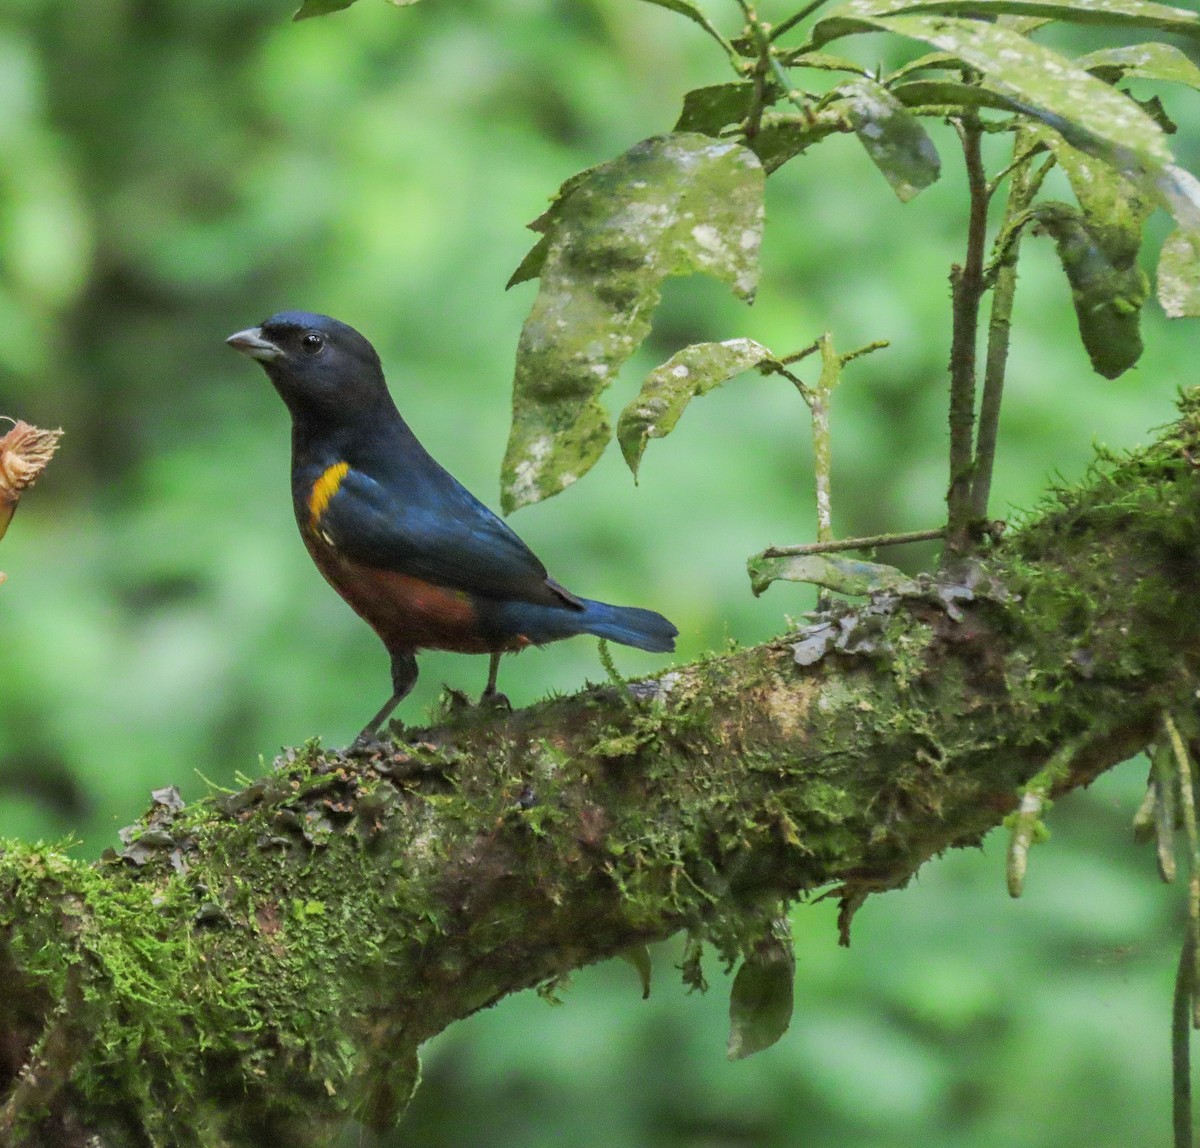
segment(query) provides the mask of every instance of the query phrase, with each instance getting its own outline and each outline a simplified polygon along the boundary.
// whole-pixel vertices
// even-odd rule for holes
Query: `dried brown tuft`
[[[33,484],[55,452],[62,433],[62,429],[46,430],[35,427],[23,421],[16,421],[11,430],[0,439],[0,500],[16,501],[22,492]]]

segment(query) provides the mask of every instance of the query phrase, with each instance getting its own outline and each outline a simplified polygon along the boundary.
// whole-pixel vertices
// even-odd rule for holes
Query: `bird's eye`
[[[304,351],[309,354],[314,354],[318,352],[323,348],[325,341],[322,336],[314,332],[309,332],[302,337],[301,344]]]

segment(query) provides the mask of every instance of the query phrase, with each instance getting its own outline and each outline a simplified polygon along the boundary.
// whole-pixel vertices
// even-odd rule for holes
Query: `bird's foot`
[[[509,699],[504,693],[494,689],[486,690],[480,696],[479,704],[480,708],[491,709],[507,712],[511,712],[513,708]]]

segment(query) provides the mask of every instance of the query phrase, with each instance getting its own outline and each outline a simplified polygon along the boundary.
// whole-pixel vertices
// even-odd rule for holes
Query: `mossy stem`
[[[983,271],[984,246],[986,238],[988,190],[981,149],[982,127],[977,115],[970,113],[957,122],[965,160],[970,198],[967,245],[964,264],[953,266],[951,273],[953,330],[949,368],[950,378],[949,427],[950,432],[947,539],[947,556],[961,555],[969,549],[972,514],[971,482],[975,423],[976,363],[980,306],[986,287]]]

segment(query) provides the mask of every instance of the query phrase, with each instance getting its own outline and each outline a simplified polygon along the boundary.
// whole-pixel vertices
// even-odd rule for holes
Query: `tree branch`
[[[928,582],[909,595],[880,596],[855,612],[842,606],[798,635],[681,668],[631,687],[636,705],[604,686],[503,717],[477,711],[398,746],[392,756],[356,764],[305,746],[243,792],[184,807],[162,790],[138,840],[94,867],[47,849],[11,845],[0,856],[0,962],[8,990],[0,1015],[15,1143],[189,1146],[320,1143],[351,1112],[381,1127],[402,1111],[417,1078],[416,1048],[431,1035],[503,996],[684,928],[732,959],[751,950],[783,900],[834,887],[849,917],[869,892],[904,885],[925,860],[949,847],[976,843],[1015,807],[1022,785],[1070,744],[1054,793],[1084,784],[1153,739],[1163,707],[1184,704],[1200,682],[1200,522],[1200,396],[1185,396],[1182,420],[1146,452],[1099,467],[1082,490],[1064,492],[955,584]],[[40,1062],[53,1063],[51,1087],[30,1087]]]

